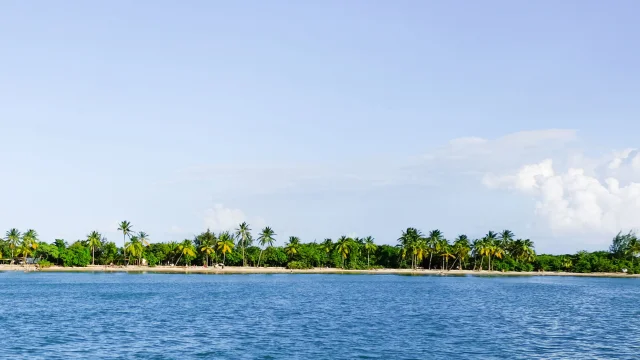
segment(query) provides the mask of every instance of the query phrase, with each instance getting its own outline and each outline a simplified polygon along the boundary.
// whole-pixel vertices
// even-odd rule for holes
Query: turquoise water
[[[549,277],[448,277],[372,275],[203,275],[70,273],[28,273],[0,272],[0,357],[63,359],[75,358],[158,359],[442,359],[621,358],[640,358],[640,279]]]

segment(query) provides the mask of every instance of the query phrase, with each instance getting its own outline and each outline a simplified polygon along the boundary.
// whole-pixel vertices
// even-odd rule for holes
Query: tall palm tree
[[[464,266],[464,261],[469,255],[469,251],[472,250],[467,236],[463,234],[458,236],[453,245],[452,250],[457,257],[452,266],[450,270],[455,266],[456,260],[459,265],[459,269],[462,270]]]
[[[479,270],[482,270],[483,262],[485,256],[490,256],[491,252],[491,245],[489,241],[488,242],[486,236],[485,238],[477,240],[474,243],[474,250],[476,254],[481,256],[481,260]]]
[[[257,266],[259,267],[261,256],[264,250],[264,246],[267,245],[267,247],[271,247],[275,241],[274,235],[275,236],[276,236],[275,232],[269,227],[265,227],[258,238],[258,240],[261,246],[261,249],[258,261],[258,265]]]
[[[117,230],[122,232],[123,234],[123,254],[124,258],[123,259],[123,264],[126,260],[126,253],[125,249],[126,245],[126,237],[128,236],[130,237],[133,230],[132,231],[132,226],[130,222],[125,220],[120,223],[118,228]]]
[[[243,266],[246,267],[245,249],[247,244],[247,241],[250,239],[251,235],[251,230],[249,226],[246,222],[242,222],[244,223],[239,224],[239,226],[236,230],[236,235],[239,239],[242,247],[242,252]]]
[[[334,245],[331,239],[327,238],[320,244],[320,248],[324,251],[325,254],[326,264],[329,264],[330,260],[330,254],[333,250],[334,249]]]
[[[535,252],[532,241],[528,239],[518,239],[511,243],[510,250],[509,250],[511,255],[516,259],[522,261],[528,262],[532,262],[535,258]]]
[[[346,236],[341,236],[337,241],[335,245],[335,250],[341,255],[343,260],[343,265],[342,267],[344,270],[345,266],[345,262],[351,250],[353,240],[350,238]]]
[[[214,234],[208,229],[207,231],[199,236],[200,251],[205,254],[205,264],[209,267],[209,259],[211,254],[215,252],[215,244],[217,240]]]
[[[407,254],[411,254],[411,268],[414,269],[417,265],[417,261],[422,259],[422,256],[424,252],[424,246],[421,246],[421,242],[423,238],[423,234],[415,228],[410,227],[403,231],[400,238],[398,240],[402,248],[402,254],[404,258]]]
[[[294,236],[290,236],[289,241],[286,245],[285,247],[285,251],[289,256],[291,260],[299,253],[300,243],[300,241],[298,237]]]
[[[150,245],[148,235],[146,232],[142,231],[140,231],[137,236],[138,238],[138,239],[143,246],[148,246]]]
[[[487,255],[488,259],[488,268],[490,272],[491,270],[491,257],[494,253],[495,249],[498,239],[498,234],[493,231],[489,231],[484,237],[486,245],[485,254]]]
[[[176,265],[178,265],[179,261],[182,257],[184,255],[187,260],[190,257],[194,257],[196,256],[196,252],[191,240],[187,239],[186,239],[176,247],[180,255],[177,261],[176,260]],[[188,264],[186,260],[185,261],[185,266],[189,265]]]
[[[37,249],[38,245],[38,235],[36,231],[32,229],[29,229],[23,234],[22,239],[22,251],[24,258],[24,264],[27,265],[27,259],[26,261],[27,256]]]
[[[447,244],[444,248],[441,254],[445,263],[444,265],[443,263],[443,270],[447,270],[449,268],[448,266],[448,262],[450,258],[454,258],[456,257],[450,245]]]
[[[6,232],[6,239],[9,244],[9,246],[11,250],[11,258],[13,261],[14,254],[14,250],[18,245],[21,239],[21,234],[19,230],[15,228],[13,228]]]
[[[226,258],[226,253],[231,252],[234,247],[234,244],[232,235],[228,232],[224,232],[219,235],[218,241],[215,248],[223,254],[223,265],[225,264]]]
[[[427,241],[428,245],[430,249],[429,270],[431,269],[432,259],[434,253],[439,251],[438,248],[441,244],[444,237],[441,231],[437,229],[430,231]]]
[[[491,264],[491,256],[495,257],[496,258],[502,259],[505,253],[504,249],[498,244],[494,242],[490,246],[489,267],[489,271],[493,270],[492,269]]]
[[[92,231],[91,233],[87,235],[87,238],[88,244],[92,251],[92,265],[95,265],[95,249],[101,246],[102,244],[101,239],[102,241],[102,237],[100,233],[96,231]]]
[[[508,230],[504,230],[500,233],[499,238],[500,241],[499,244],[504,250],[511,250],[511,246],[514,240],[515,235],[512,231]]]
[[[370,252],[374,252],[377,250],[377,246],[374,242],[374,238],[371,236],[367,236],[364,240],[365,246],[364,244],[365,249],[367,252],[367,266],[369,269],[370,265]]]
[[[129,255],[129,260],[131,257],[138,258],[138,265],[141,265],[141,258],[143,251],[143,247],[144,247],[138,236],[133,236],[130,238],[130,242],[125,244],[125,252],[130,254]]]
[[[170,257],[166,264],[168,264],[173,260],[178,253],[179,252],[178,249],[179,245],[178,243],[174,241],[170,241],[167,245],[167,250],[169,251],[168,255],[170,255]],[[178,264],[176,263],[175,263],[176,265]]]

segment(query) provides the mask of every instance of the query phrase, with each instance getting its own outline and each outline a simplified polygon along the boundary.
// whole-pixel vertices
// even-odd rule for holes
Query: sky
[[[278,245],[294,234],[306,242],[344,235],[374,237],[378,243],[395,244],[403,228],[440,229],[450,240],[463,233],[475,239],[490,230],[510,229],[519,237],[534,240],[538,252],[559,253],[607,249],[613,234],[640,228],[640,154],[636,149],[640,128],[639,3],[635,1],[331,1],[111,1],[105,2],[4,0],[0,6],[0,228],[36,229],[45,242],[58,238],[73,242],[95,229],[120,245],[117,223],[125,219],[157,241],[183,240],[209,228],[215,231],[234,229],[240,221],[248,221],[255,232],[267,225],[275,230]]]

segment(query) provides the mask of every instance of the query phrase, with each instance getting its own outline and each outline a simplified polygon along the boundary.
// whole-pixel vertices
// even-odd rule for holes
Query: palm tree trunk
[[[452,263],[452,267],[448,270],[452,270],[455,265],[456,262],[458,261],[459,257],[455,259],[453,265]]]
[[[430,252],[429,268],[430,271],[431,269],[431,264],[432,260],[433,252]]]
[[[480,264],[479,271],[482,271],[482,267],[484,256],[484,254],[481,258],[481,262]]]
[[[243,263],[243,267],[246,267],[245,252],[245,240],[243,235],[242,244],[242,253]]]
[[[226,252],[223,251],[223,266],[225,265],[226,257]]]
[[[491,271],[491,257],[489,254],[488,259],[488,270]]]
[[[182,254],[183,253],[181,253],[178,259],[179,260],[177,260],[175,265],[178,266],[179,262],[180,258],[181,260]]]
[[[368,260],[367,265],[368,269],[370,266],[370,261],[369,250],[367,250],[367,262]]]
[[[95,247],[92,247],[92,265],[95,265]]]

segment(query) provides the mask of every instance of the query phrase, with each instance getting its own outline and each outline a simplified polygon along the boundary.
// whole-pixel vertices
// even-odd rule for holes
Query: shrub
[[[300,261],[292,261],[287,264],[287,269],[311,269],[312,267],[308,264],[304,262]]]
[[[52,266],[53,264],[47,260],[44,259],[37,262],[40,268],[48,268]]]

